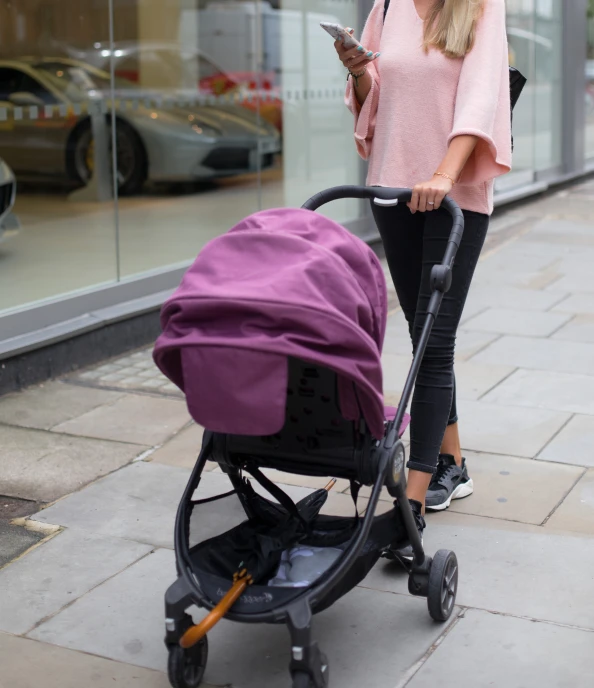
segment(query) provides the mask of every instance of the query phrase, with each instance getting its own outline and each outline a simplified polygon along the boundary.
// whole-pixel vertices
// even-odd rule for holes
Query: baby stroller
[[[174,688],[197,688],[202,681],[208,656],[207,632],[220,617],[244,623],[287,624],[292,640],[290,670],[293,688],[326,688],[329,684],[328,661],[312,637],[312,615],[325,609],[358,584],[389,549],[407,537],[415,554],[408,568],[410,594],[427,597],[430,616],[439,623],[448,620],[454,608],[459,570],[454,552],[441,550],[432,558],[425,554],[405,492],[405,448],[401,438],[408,421],[405,413],[436,314],[451,283],[452,266],[463,232],[463,212],[448,198],[443,203],[454,223],[443,261],[431,270],[432,294],[422,335],[397,410],[384,410],[380,358],[387,317],[387,295],[382,267],[371,249],[339,225],[314,211],[328,202],[344,198],[373,199],[378,206],[410,201],[411,190],[347,186],[323,190],[300,208],[265,211],[252,216],[206,246],[162,311],[163,331],[153,353],[158,367],[185,392],[189,410],[196,421],[206,428],[202,448],[178,508],[174,537],[178,578],[165,593],[169,680]],[[303,476],[347,479],[355,507],[360,486],[373,486],[364,515],[341,518],[320,513],[329,491],[320,488],[297,502],[269,478],[268,468]],[[337,557],[315,578],[295,586],[274,583],[287,554],[295,546],[338,552]],[[214,536],[200,539],[201,511],[218,508],[224,524],[233,508],[242,510],[241,523]],[[194,496],[207,462],[217,462],[230,489],[196,500]],[[384,485],[395,500],[390,512],[375,514]],[[195,604],[211,613],[197,627],[187,611]]]

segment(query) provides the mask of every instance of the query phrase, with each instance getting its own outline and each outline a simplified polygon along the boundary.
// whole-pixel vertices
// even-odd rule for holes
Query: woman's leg
[[[373,213],[383,244],[387,261],[400,304],[407,322],[412,342],[414,325],[423,271],[424,230],[425,222],[424,214],[420,213],[412,215],[405,204],[390,208],[379,207],[372,204]],[[410,470],[407,486],[407,494],[409,498],[423,503],[434,468],[427,472]],[[414,414],[412,424],[417,423]]]
[[[440,310],[433,327],[417,379],[412,403],[411,448],[409,482],[413,479],[416,486],[415,498],[423,503],[429,482],[426,477],[416,477],[413,472],[419,471],[433,474],[440,453],[450,453],[461,461],[458,432],[453,368],[456,333],[473,276],[487,232],[489,217],[478,213],[465,212],[465,232],[455,262],[451,289],[444,296]],[[426,214],[423,250],[423,266],[420,290],[413,330],[413,342],[416,349],[426,317],[426,312],[431,294],[430,283],[431,268],[442,260],[446,247],[452,220],[444,210]]]

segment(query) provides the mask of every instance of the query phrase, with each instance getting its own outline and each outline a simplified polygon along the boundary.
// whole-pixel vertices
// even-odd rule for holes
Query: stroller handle
[[[407,202],[411,200],[413,190],[404,188],[375,187],[348,185],[330,188],[322,191],[312,197],[303,204],[302,208],[314,211],[329,202],[345,198],[373,199],[379,201],[378,205],[390,205],[382,202],[394,201],[393,206],[400,202]],[[464,229],[464,216],[456,202],[446,196],[441,205],[451,216],[453,222],[448,244],[442,265],[452,267],[455,256],[460,245]]]

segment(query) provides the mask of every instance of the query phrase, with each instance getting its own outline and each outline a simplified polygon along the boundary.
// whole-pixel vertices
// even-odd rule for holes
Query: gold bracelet
[[[434,176],[440,176],[448,180],[452,183],[453,187],[457,182],[451,176],[446,173],[438,171],[434,173]]]

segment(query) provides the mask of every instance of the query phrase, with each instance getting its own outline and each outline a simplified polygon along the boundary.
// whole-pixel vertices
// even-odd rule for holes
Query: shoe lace
[[[446,479],[456,467],[450,464],[446,464],[440,461],[437,468],[436,472],[433,477],[431,481],[430,487],[434,489],[437,487],[441,487],[447,489],[448,485],[447,484]]]

